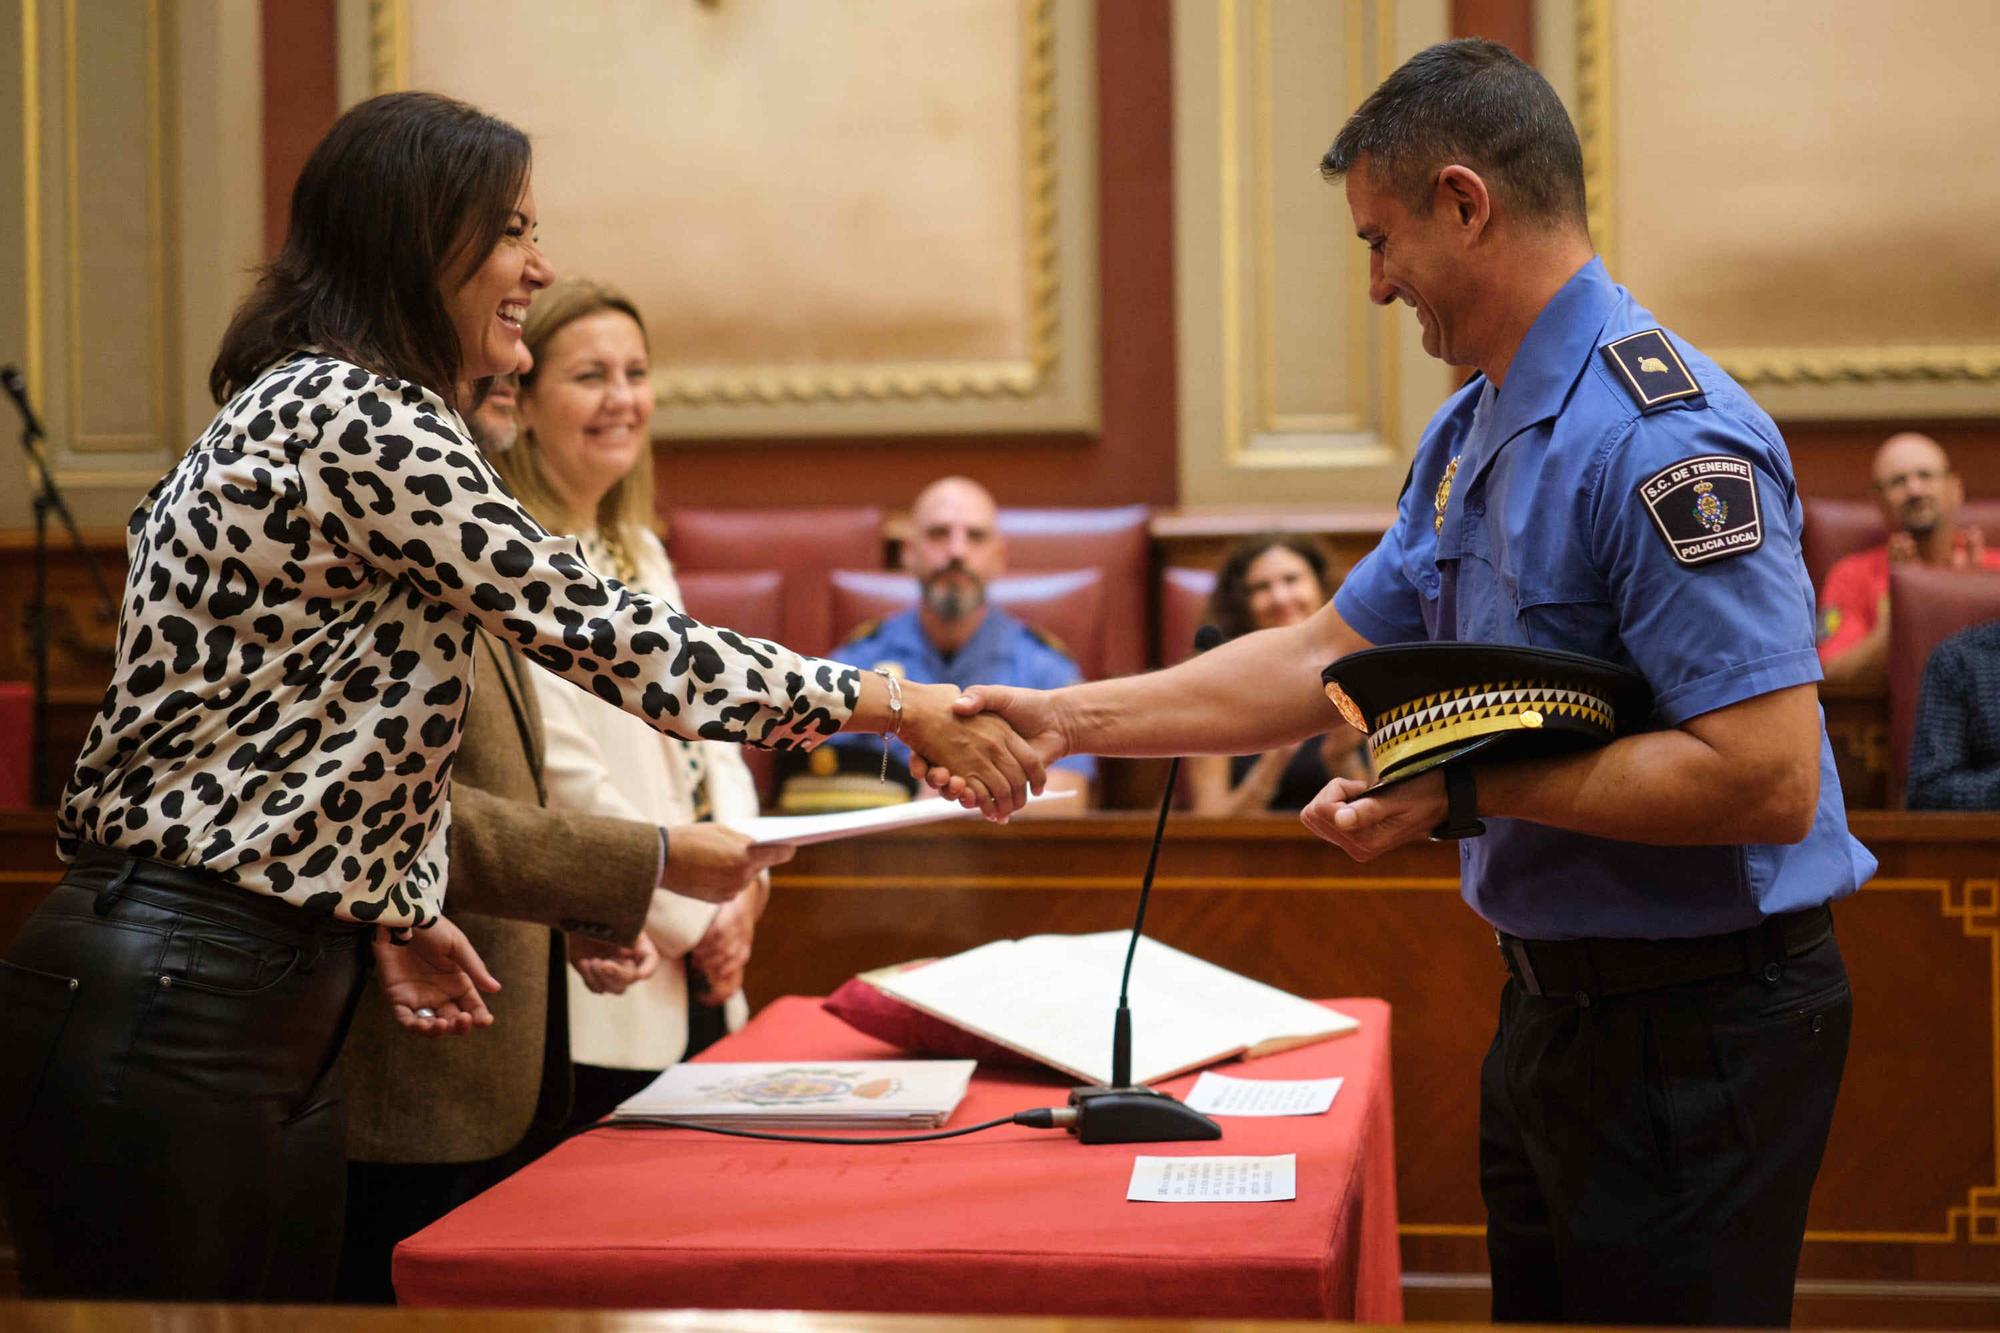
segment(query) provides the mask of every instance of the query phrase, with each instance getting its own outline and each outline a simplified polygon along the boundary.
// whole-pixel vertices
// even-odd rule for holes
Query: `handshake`
[[[895,734],[911,749],[910,775],[944,796],[999,822],[1024,806],[1030,794],[1043,790],[1047,765],[1071,751],[1063,710],[1053,693],[1022,688],[980,685],[962,691],[954,685],[900,682],[900,724],[893,712],[882,677],[864,673],[861,700],[850,725],[855,729]]]

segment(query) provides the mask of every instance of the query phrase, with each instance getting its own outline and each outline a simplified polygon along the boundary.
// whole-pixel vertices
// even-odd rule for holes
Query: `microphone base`
[[[1223,1137],[1219,1124],[1168,1095],[1143,1086],[1110,1087],[1092,1086],[1072,1088],[1068,1104],[1079,1113],[1069,1130],[1083,1143],[1139,1143],[1214,1140]]]

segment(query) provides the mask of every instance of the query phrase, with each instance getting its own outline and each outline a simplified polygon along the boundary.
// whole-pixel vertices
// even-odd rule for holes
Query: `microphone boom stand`
[[[106,620],[116,622],[116,604],[99,564],[85,542],[73,516],[54,481],[42,443],[47,438],[28,400],[23,380],[15,366],[0,367],[0,387],[4,387],[22,417],[21,443],[32,489],[34,588],[28,623],[33,664],[32,703],[35,760],[31,777],[32,798],[40,805],[53,804],[57,794],[50,790],[39,758],[48,745],[49,679],[48,515],[52,511],[60,518],[100,597],[100,612]]]
[[[1130,976],[1149,898],[1166,823],[1177,782],[1180,757],[1171,760],[1125,964],[1114,1023],[1111,1084],[1076,1087],[1070,1092],[1068,1129],[1083,1143],[1135,1143],[1220,1139],[1222,1131],[1215,1121],[1164,1093],[1131,1083],[1131,1021],[1128,992]]]

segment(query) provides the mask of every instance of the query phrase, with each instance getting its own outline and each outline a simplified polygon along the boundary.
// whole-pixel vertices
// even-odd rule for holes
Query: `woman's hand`
[[[670,891],[707,902],[728,903],[756,883],[760,875],[772,866],[791,860],[796,850],[790,846],[753,846],[746,835],[718,824],[708,822],[670,826],[667,831],[667,864],[660,885]]]
[[[951,685],[917,685],[906,682],[903,738],[912,751],[911,774],[963,805],[976,806],[990,818],[1003,819],[1025,803],[1031,791],[1039,793],[1046,783],[1046,763],[1063,751],[1044,753],[1043,739],[1021,723],[1036,712],[1031,704],[1015,703],[1020,716],[989,702],[985,709],[961,705],[961,692]],[[1035,691],[1011,691],[1011,695],[1046,697]]]
[[[495,1020],[479,992],[495,993],[502,989],[462,931],[442,915],[429,928],[411,931],[408,944],[393,944],[386,929],[377,929],[372,947],[378,981],[398,1023],[406,1029],[428,1035],[461,1034],[475,1027],[488,1027]]]
[[[631,986],[649,978],[657,972],[661,962],[658,948],[648,935],[642,931],[633,946],[611,945],[574,935],[566,936],[566,950],[571,963],[588,989],[594,993],[620,995]]]
[[[736,897],[721,907],[705,933],[687,957],[689,964],[699,971],[706,984],[696,997],[702,1004],[721,1005],[741,990],[752,947],[755,926],[768,896],[768,886],[760,882],[759,887]]]

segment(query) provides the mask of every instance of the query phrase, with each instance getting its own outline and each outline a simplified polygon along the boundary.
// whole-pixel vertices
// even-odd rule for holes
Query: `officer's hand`
[[[1431,830],[1446,819],[1447,806],[1442,773],[1434,771],[1363,798],[1368,782],[1340,777],[1329,783],[1301,813],[1302,823],[1316,835],[1344,849],[1357,861],[1365,862],[1393,849],[1428,837]]]
[[[1983,568],[1984,542],[1982,530],[1976,527],[1969,527],[1964,530],[1964,545],[1954,551],[1953,567],[1959,569],[1978,570]]]
[[[1914,538],[1908,532],[1898,532],[1891,535],[1887,543],[1887,557],[1891,563],[1907,562],[1917,558],[1917,550]]]
[[[660,886],[685,896],[716,903],[726,902],[756,883],[758,875],[771,866],[792,860],[795,849],[789,846],[752,847],[748,836],[715,823],[696,823],[669,827],[667,863]]]

